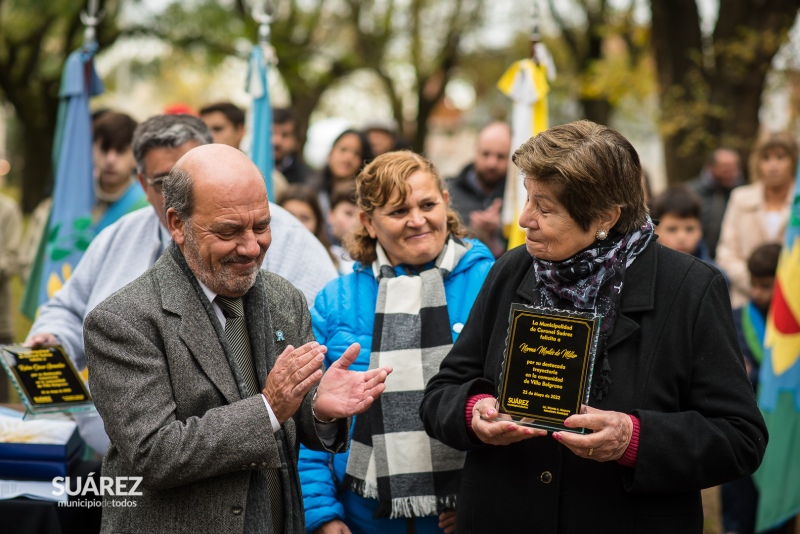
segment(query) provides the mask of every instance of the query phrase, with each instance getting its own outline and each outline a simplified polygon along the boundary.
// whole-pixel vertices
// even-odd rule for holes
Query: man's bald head
[[[246,155],[237,149],[223,144],[209,144],[196,147],[185,154],[178,160],[163,185],[164,203],[164,211],[173,208],[182,220],[188,220],[193,212],[197,194],[217,194],[224,195],[232,189],[240,189],[247,185],[251,185],[263,190],[264,201],[267,202],[266,186],[259,169]]]
[[[712,154],[708,167],[710,173],[713,180],[722,187],[731,188],[735,186],[741,177],[741,167],[739,154],[735,150],[724,148],[718,148]]]
[[[491,192],[506,176],[511,146],[511,129],[505,122],[496,121],[489,124],[479,131],[477,142],[474,166],[478,180],[487,192]]]
[[[498,140],[506,142],[510,145],[511,141],[511,135],[512,135],[510,127],[506,122],[500,121],[493,121],[482,128],[478,134],[478,145],[493,140]]]
[[[195,147],[178,160],[163,185],[167,223],[174,242],[181,250],[189,267],[200,282],[217,294],[229,297],[243,296],[254,284],[265,254],[271,242],[270,214],[265,183],[259,169],[239,150],[224,144],[212,144]]]

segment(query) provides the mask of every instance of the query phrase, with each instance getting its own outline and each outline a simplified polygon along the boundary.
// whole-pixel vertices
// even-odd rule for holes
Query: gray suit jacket
[[[299,442],[314,450],[346,451],[350,420],[339,422],[336,443],[328,450],[319,439],[311,412],[312,389],[293,418],[284,423],[280,432],[274,434],[261,394],[242,399],[221,338],[221,326],[211,310],[211,306],[178,252],[164,254],[150,270],[96,307],[85,320],[84,334],[92,395],[111,441],[103,465],[103,476],[142,476],[135,508],[105,505],[102,532],[211,532],[244,533],[246,508],[253,469],[281,469],[287,514],[285,533],[303,533],[303,512],[296,466]],[[280,276],[262,271],[244,300],[254,361],[262,385],[276,358],[289,343],[297,347],[313,339],[310,318],[303,295]]]

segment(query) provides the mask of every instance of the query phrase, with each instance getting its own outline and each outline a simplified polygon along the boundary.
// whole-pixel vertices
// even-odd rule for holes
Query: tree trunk
[[[425,89],[421,88],[418,92],[418,111],[416,119],[416,127],[412,141],[412,149],[418,153],[424,153],[428,131],[427,122],[438,100],[429,99],[423,94]]]
[[[37,91],[8,91],[6,95],[15,109],[21,138],[20,148],[24,163],[21,176],[22,208],[25,213],[30,213],[45,196],[52,193],[53,176],[52,161],[52,154],[58,106],[58,80],[40,80]]]
[[[405,139],[408,139],[408,134],[403,114],[403,109],[401,97],[397,94],[391,78],[383,69],[377,69],[377,74],[383,82],[386,93],[390,101],[392,109],[392,114],[396,124],[398,135]]]
[[[292,95],[293,99],[292,106],[298,121],[298,129],[297,133],[299,145],[297,153],[302,154],[307,137],[307,131],[310,120],[310,116],[316,107],[322,95],[322,91],[307,92]]]
[[[669,109],[674,99],[690,98],[685,92],[693,83],[689,78],[690,73],[702,73],[702,66],[697,63],[702,45],[699,14],[694,0],[652,0],[652,43],[655,54],[657,75],[661,100],[662,119],[671,115]],[[697,175],[703,164],[706,148],[692,147],[692,134],[704,126],[700,117],[688,115],[682,108],[680,118],[689,124],[676,126],[670,131],[664,132],[664,144],[665,160],[668,182],[673,183],[689,180]],[[704,83],[696,79],[694,83]]]
[[[767,9],[753,9],[748,1],[736,0],[721,4],[717,26],[714,33],[715,59],[716,67],[711,86],[711,101],[730,112],[711,123],[712,127],[719,123],[717,134],[722,144],[738,150],[747,163],[759,130],[759,112],[767,75],[774,57],[781,45],[788,40],[788,32],[798,12],[797,0],[771,0]],[[749,60],[743,65],[738,55],[728,50],[735,45],[741,46],[742,41],[746,42],[750,51]]]
[[[652,44],[656,60],[662,116],[662,127],[668,183],[688,181],[699,173],[708,154],[716,148],[727,147],[738,150],[746,159],[758,133],[761,98],[773,57],[788,38],[788,32],[798,13],[797,0],[728,0],[720,2],[719,15],[710,46],[703,47],[698,11],[694,0],[651,0],[652,18]]]
[[[430,75],[419,80],[417,90],[418,111],[415,124],[416,128],[412,140],[412,148],[415,152],[424,153],[428,130],[428,121],[435,107],[444,97],[445,87],[451,76],[452,69],[455,64],[454,55],[442,61],[441,68]]]
[[[610,103],[607,99],[603,99],[581,98],[580,102],[583,112],[584,118],[593,122],[604,125],[608,125],[609,123],[612,107]]]
[[[55,120],[50,124],[45,124],[38,127],[31,125],[22,125],[22,150],[25,163],[22,174],[22,208],[25,213],[31,213],[43,198],[52,194],[53,177],[52,172],[52,160],[53,134],[55,127]]]

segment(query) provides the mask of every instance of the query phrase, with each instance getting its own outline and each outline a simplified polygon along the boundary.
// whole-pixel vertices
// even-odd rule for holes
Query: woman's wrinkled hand
[[[507,414],[500,414],[496,408],[496,398],[483,398],[477,402],[473,408],[472,429],[476,435],[482,442],[493,445],[506,445],[534,437],[543,436],[547,434],[545,430],[531,428],[515,424]]]
[[[577,434],[569,432],[553,432],[553,438],[562,443],[575,454],[581,457],[601,462],[617,460],[624,454],[630,441],[633,430],[633,424],[630,417],[626,414],[618,412],[600,410],[586,406],[582,414],[572,415],[565,420],[565,425],[574,428],[590,428],[593,432],[589,434]]]
[[[455,510],[446,510],[439,515],[439,520],[438,527],[444,530],[444,534],[450,534],[455,531],[456,521],[456,514]]]

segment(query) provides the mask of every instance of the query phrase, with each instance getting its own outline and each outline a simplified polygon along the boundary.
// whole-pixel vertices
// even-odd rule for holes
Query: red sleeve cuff
[[[634,467],[636,463],[638,452],[640,429],[640,421],[638,417],[629,414],[633,426],[632,433],[627,449],[619,459],[615,460],[620,464],[627,467]]]
[[[493,398],[493,396],[488,394],[478,394],[469,398],[466,404],[465,419],[467,428],[471,433],[472,429],[473,410],[476,403],[480,400],[484,398]]]

